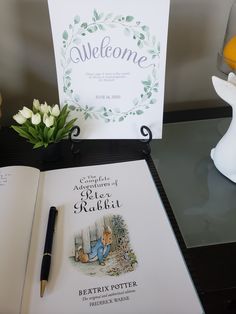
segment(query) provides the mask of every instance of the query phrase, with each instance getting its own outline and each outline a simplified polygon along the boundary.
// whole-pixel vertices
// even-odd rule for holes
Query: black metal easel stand
[[[80,133],[80,129],[79,126],[74,126],[71,130],[69,134],[69,139],[71,143],[71,151],[73,155],[75,155],[79,154],[80,150],[80,144],[83,140],[79,138]],[[150,143],[152,140],[152,132],[149,127],[148,127],[144,125],[142,126],[141,126],[140,130],[141,134],[146,138],[141,139],[140,141],[145,144],[144,147],[143,149],[142,147],[142,152],[146,155],[150,155],[151,151]]]

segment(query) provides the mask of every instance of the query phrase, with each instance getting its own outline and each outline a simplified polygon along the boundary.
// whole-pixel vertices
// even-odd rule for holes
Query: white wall
[[[233,0],[171,0],[169,28],[165,99],[165,110],[175,110],[193,108],[202,106],[202,100],[209,100],[203,105],[208,106],[220,105],[218,99],[212,87],[211,78],[213,74],[220,75],[216,67],[217,52],[220,48],[223,39],[228,13]],[[12,123],[11,116],[24,105],[31,105],[33,98],[37,98],[42,101],[46,100],[50,103],[58,102],[56,74],[47,2],[46,0],[0,0],[0,90],[4,97],[3,110],[3,125]]]
[[[223,42],[227,21],[229,11],[233,1],[229,0],[171,0],[171,5],[169,25],[168,50],[167,59],[166,86],[165,101],[167,110],[174,110],[183,108],[188,109],[189,105],[197,107],[203,105],[198,101],[205,100],[209,100],[207,105],[214,105],[214,101],[217,97],[211,83],[211,75],[223,76],[217,71],[217,54],[220,49]]]

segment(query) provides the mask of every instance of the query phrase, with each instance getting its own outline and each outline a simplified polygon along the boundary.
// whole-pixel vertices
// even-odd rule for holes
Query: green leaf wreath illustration
[[[95,8],[91,22],[86,22],[81,20],[80,16],[76,15],[74,18],[73,23],[69,24],[68,29],[64,30],[62,34],[61,65],[63,72],[63,90],[66,97],[65,101],[69,106],[69,110],[80,112],[83,116],[85,120],[90,119],[101,119],[105,122],[123,122],[128,116],[141,115],[154,104],[158,101],[156,98],[158,91],[157,69],[154,63],[151,69],[149,75],[141,82],[140,95],[129,104],[129,110],[123,111],[118,108],[109,108],[105,106],[98,107],[85,105],[80,104],[80,95],[73,90],[71,77],[72,73],[71,60],[68,50],[73,45],[80,45],[82,41],[82,38],[96,32],[105,31],[108,29],[118,27],[122,29],[124,36],[130,37],[135,41],[138,48],[143,49],[150,55],[152,60],[160,56],[160,44],[156,37],[151,35],[149,27],[147,25],[143,25],[140,21],[135,21],[134,17],[130,15],[125,16],[121,15],[115,15],[112,13],[99,13]]]

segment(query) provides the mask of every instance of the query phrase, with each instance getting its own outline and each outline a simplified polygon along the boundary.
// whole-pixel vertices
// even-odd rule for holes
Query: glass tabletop
[[[236,241],[236,184],[232,182],[222,175],[215,167],[210,157],[210,152],[225,133],[230,123],[231,118],[223,118],[219,119],[214,119],[164,124],[163,135],[162,140],[153,140],[151,145],[152,151],[152,156],[181,232],[187,247],[192,247],[210,245]]]

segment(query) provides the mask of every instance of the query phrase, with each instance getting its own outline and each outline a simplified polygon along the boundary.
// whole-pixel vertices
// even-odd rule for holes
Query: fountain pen
[[[43,297],[45,289],[47,284],[50,271],[51,261],[52,248],[54,231],[56,218],[58,213],[56,207],[52,206],[49,211],[49,214],[47,228],[45,241],[44,250],[41,267],[40,282],[40,297]]]

